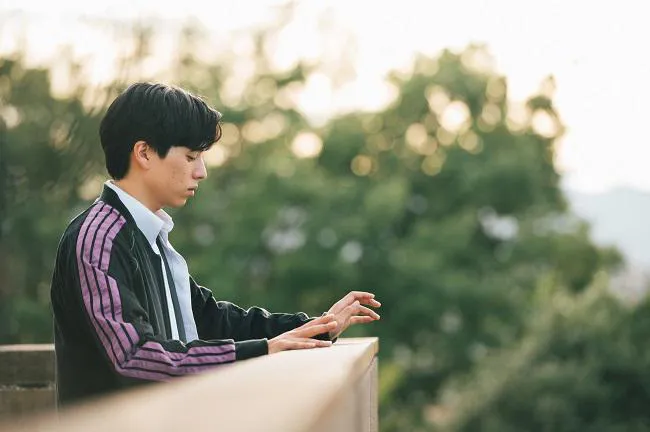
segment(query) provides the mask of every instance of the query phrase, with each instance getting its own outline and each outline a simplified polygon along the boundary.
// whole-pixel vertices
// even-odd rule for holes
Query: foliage
[[[645,347],[648,325],[648,300],[629,309],[598,286],[574,298],[564,293],[555,293],[532,322],[525,338],[515,347],[498,353],[488,359],[473,373],[447,389],[445,400],[453,414],[446,425],[452,430],[473,431],[575,431],[579,430],[602,431],[636,431],[649,430],[650,420],[646,407],[650,400],[650,383],[647,377],[650,355]]]
[[[255,72],[237,97],[227,97],[235,72],[228,68],[228,58],[208,63],[193,52],[201,33],[185,31],[174,70],[175,82],[204,96],[225,115],[224,138],[206,155],[211,171],[197,198],[173,214],[176,224],[171,240],[186,257],[195,278],[218,296],[245,305],[259,304],[274,310],[303,310],[317,315],[350,289],[374,291],[383,304],[381,322],[352,330],[348,335],[375,335],[381,337],[381,422],[383,429],[412,429],[423,422],[422,407],[432,402],[449,379],[471,370],[488,352],[517,342],[525,332],[526,317],[538,307],[539,286],[551,284],[558,292],[579,293],[588,286],[597,272],[620,262],[617,252],[594,247],[585,224],[568,214],[554,164],[555,142],[563,130],[549,91],[540,91],[519,108],[508,100],[507,80],[482,65],[489,55],[484,47],[470,46],[459,54],[446,51],[436,58],[418,58],[410,75],[390,78],[398,93],[391,105],[377,112],[352,112],[332,119],[323,126],[313,127],[299,110],[292,97],[318,65],[300,64],[290,71],[270,71],[264,52],[264,33],[256,37]],[[0,268],[10,269],[1,280],[0,342],[43,342],[51,339],[48,286],[58,238],[67,221],[93,200],[105,176],[96,128],[107,103],[125,83],[119,80],[104,89],[87,89],[79,76],[77,88],[67,97],[52,96],[49,70],[27,68],[19,56],[0,60],[0,115],[4,122],[0,153],[2,194]],[[124,64],[143,62],[147,57],[133,57]],[[140,43],[147,45],[147,32],[142,32]]]

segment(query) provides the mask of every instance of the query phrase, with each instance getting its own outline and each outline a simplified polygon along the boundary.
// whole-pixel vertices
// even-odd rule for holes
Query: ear
[[[141,140],[136,142],[133,148],[132,155],[132,159],[134,163],[143,170],[147,170],[151,167],[152,159],[152,153],[153,149],[144,141]]]

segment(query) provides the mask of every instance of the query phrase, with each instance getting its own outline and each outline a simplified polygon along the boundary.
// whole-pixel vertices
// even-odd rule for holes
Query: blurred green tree
[[[100,170],[101,157],[95,146],[98,123],[101,113],[84,107],[83,96],[85,89],[82,78],[71,68],[71,79],[78,79],[80,83],[73,94],[66,98],[57,98],[52,95],[49,70],[45,68],[28,68],[20,55],[0,59],[0,179],[3,208],[0,212],[0,267],[3,271],[1,280],[0,342],[37,342],[51,339],[51,318],[49,314],[49,278],[53,264],[52,259],[62,228],[88,197],[84,195],[84,184]]]
[[[205,155],[211,170],[198,198],[174,213],[176,224],[172,241],[188,260],[192,274],[218,297],[246,305],[259,304],[274,310],[303,310],[316,315],[349,290],[371,290],[383,302],[381,322],[352,331],[347,335],[378,335],[382,345],[381,377],[382,429],[412,430],[424,422],[422,412],[448,380],[473,368],[490,351],[516,342],[524,334],[526,317],[537,307],[538,288],[552,281],[553,290],[580,293],[596,273],[621,261],[616,251],[602,250],[592,244],[585,224],[568,214],[554,164],[555,142],[564,129],[552,104],[552,79],[544,83],[540,92],[519,106],[508,100],[507,80],[489,67],[490,57],[485,47],[471,46],[460,53],[444,52],[437,58],[417,58],[411,74],[391,77],[397,95],[392,104],[377,112],[352,112],[332,119],[323,126],[312,126],[299,110],[295,98],[318,65],[300,63],[289,71],[273,71],[268,62],[265,31],[253,37],[254,55],[248,60],[255,71],[244,83],[231,66],[237,58],[224,56],[208,61],[196,51],[202,34],[196,29],[182,33],[176,63],[169,66],[175,82],[204,96],[224,113],[224,138]],[[52,96],[48,70],[26,68],[19,57],[0,60],[0,113],[4,121],[0,169],[6,208],[1,214],[0,268],[11,269],[0,284],[3,290],[0,342],[43,342],[51,339],[48,288],[58,236],[68,220],[93,199],[105,176],[96,132],[105,104],[126,81],[143,78],[135,66],[105,89],[90,91],[77,76],[78,87],[66,98]],[[123,60],[124,66],[145,60],[150,33],[141,29],[132,58]],[[101,95],[88,103],[88,94]]]
[[[187,211],[178,212],[181,248],[188,254],[197,278],[220,295],[248,304],[260,303],[281,309],[319,311],[349,289],[373,290],[383,302],[383,321],[356,333],[380,335],[382,343],[382,428],[408,430],[421,419],[421,409],[450,377],[469,370],[489,351],[520,339],[526,318],[534,309],[537,286],[552,279],[554,289],[577,293],[584,289],[600,269],[610,268],[621,261],[617,251],[596,248],[590,240],[587,226],[567,212],[554,163],[555,142],[564,129],[552,104],[552,79],[542,84],[541,92],[519,107],[508,100],[506,79],[483,65],[490,56],[483,47],[469,47],[459,55],[446,51],[438,59],[418,58],[411,75],[392,80],[399,93],[392,105],[377,113],[353,113],[332,119],[324,127],[312,127],[288,100],[309,74],[309,67],[301,65],[283,75],[262,70],[253,76],[240,102],[224,105],[226,139],[212,151],[217,165],[207,182],[212,198],[193,201]],[[185,85],[204,94],[227,84],[227,80],[185,81]],[[203,65],[204,74],[218,76],[217,70]]]
[[[557,292],[547,298],[545,307],[540,309],[529,322],[530,326],[525,338],[515,346],[491,356],[472,373],[447,388],[441,400],[445,402],[447,416],[439,417],[441,429],[459,431],[575,431],[579,430],[600,431],[645,431],[650,427],[650,417],[646,408],[650,400],[650,384],[646,373],[650,357],[644,347],[648,332],[648,300],[629,308],[607,293],[602,283],[576,297]]]

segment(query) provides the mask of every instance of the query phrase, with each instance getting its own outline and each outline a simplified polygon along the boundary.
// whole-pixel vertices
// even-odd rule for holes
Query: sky
[[[559,146],[558,164],[564,175],[566,187],[583,192],[600,192],[620,187],[630,187],[650,192],[650,170],[646,168],[650,154],[650,139],[645,127],[650,110],[650,60],[645,43],[650,40],[650,28],[647,24],[644,1],[632,0],[603,1],[532,0],[378,1],[330,0],[326,2],[305,0],[297,2],[296,21],[281,32],[274,51],[274,60],[279,67],[289,67],[298,57],[321,58],[326,65],[325,71],[310,80],[301,101],[303,109],[315,119],[343,110],[359,108],[376,109],[389,100],[391,93],[383,79],[390,70],[407,68],[417,52],[434,55],[446,47],[457,51],[472,43],[485,43],[496,60],[496,70],[508,78],[510,98],[522,100],[536,92],[545,76],[554,75],[557,87],[554,101],[567,130]],[[135,19],[153,19],[158,29],[177,29],[187,18],[193,18],[214,34],[214,41],[221,36],[245,32],[251,26],[272,22],[283,0],[216,1],[163,2],[147,0],[77,1],[3,0],[0,6],[0,52],[14,50],[19,40],[16,35],[24,34],[34,61],[48,59],[63,44],[72,44],[76,55],[83,56],[93,70],[91,77],[99,82],[110,78],[110,53],[120,48],[113,38],[93,29],[94,23]],[[350,80],[341,83],[332,79],[327,72],[346,72],[342,59],[352,61]],[[232,48],[246,51],[246,44]]]

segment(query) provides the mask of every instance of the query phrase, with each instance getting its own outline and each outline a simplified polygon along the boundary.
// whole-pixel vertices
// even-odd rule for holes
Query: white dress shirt
[[[172,218],[162,209],[154,213],[135,198],[109,180],[104,184],[115,192],[132,216],[138,227],[147,239],[152,249],[160,258],[170,319],[170,324],[173,339],[179,339],[177,321],[171,296],[167,273],[156,240],[159,236],[170,268],[182,316],[187,343],[198,338],[197,330],[192,311],[189,281],[189,271],[186,261],[173,247],[169,241],[168,236],[174,226]]]

